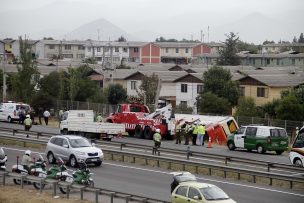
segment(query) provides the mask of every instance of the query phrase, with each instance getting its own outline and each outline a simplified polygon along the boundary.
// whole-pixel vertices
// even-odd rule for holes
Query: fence
[[[92,110],[97,113],[101,113],[104,117],[106,117],[111,113],[115,112],[116,108],[117,110],[117,105],[103,104],[99,103],[83,102],[76,101],[62,100],[57,100],[56,102],[56,106],[52,109],[53,115],[57,115],[60,109],[79,110]],[[294,135],[295,133],[295,128],[304,126],[304,121],[300,121],[282,120],[268,118],[250,117],[239,116],[234,118],[236,119],[236,120],[239,125],[239,126],[253,124],[259,124],[264,125],[275,126],[285,128],[288,134],[290,135]],[[210,115],[212,114],[207,114]]]

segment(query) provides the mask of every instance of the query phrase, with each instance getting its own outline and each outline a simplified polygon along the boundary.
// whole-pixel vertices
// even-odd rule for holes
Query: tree
[[[295,37],[297,36],[294,36],[293,41],[293,43],[297,43],[298,41],[299,40]]]
[[[40,79],[40,92],[42,92],[46,95],[50,96],[54,98],[59,98],[59,93],[61,83],[59,81],[61,80],[60,75],[60,73],[56,71],[54,71],[49,74],[50,75],[44,76],[44,77]]]
[[[126,97],[127,97],[127,93],[125,89],[124,89],[122,85],[118,84],[110,84],[108,88],[108,102],[113,105],[119,104],[120,103],[124,101],[125,101]]]
[[[226,115],[229,114],[230,110],[230,107],[229,102],[227,99],[219,97],[217,95],[210,92],[205,92],[207,93],[202,94],[200,98],[198,100],[199,102],[198,109],[200,113],[207,113],[222,114]]]
[[[240,97],[237,104],[236,109],[235,116],[244,116],[253,117],[257,116],[257,108],[255,104],[254,99],[250,97]]]
[[[120,42],[126,42],[127,41],[125,37],[121,36],[122,37],[119,37],[117,41]]]
[[[239,37],[235,34],[232,32],[229,34],[224,35],[227,37],[226,41],[223,43],[225,44],[224,49],[220,50],[219,53],[220,56],[217,62],[218,65],[239,65],[241,62],[240,58],[237,54],[238,52],[237,48],[237,44],[239,40]]]
[[[153,73],[151,76],[145,76],[143,77],[141,85],[139,86],[139,90],[137,90],[139,97],[144,98],[145,102],[145,103],[151,105],[156,103],[154,102],[158,102],[159,101],[155,101],[155,99],[157,92],[159,81],[159,79],[157,75]]]
[[[289,94],[289,95],[281,99],[278,105],[275,110],[276,110],[278,119],[287,120],[304,120],[304,107],[302,103],[301,105],[294,94]]]
[[[203,93],[210,92],[220,97],[226,98],[229,101],[230,105],[228,106],[235,106],[237,103],[239,96],[239,85],[236,81],[231,81],[232,77],[232,76],[229,70],[226,70],[221,67],[217,67],[215,66],[211,68],[208,71],[204,72],[203,77],[204,85],[204,89]]]
[[[178,42],[178,40],[174,39],[168,39],[168,40],[161,36],[162,37],[156,38],[156,40],[154,41],[159,42]]]
[[[298,40],[298,43],[304,43],[304,38],[303,33],[301,33]]]
[[[43,40],[55,40],[51,37],[43,37]]]
[[[276,109],[280,101],[280,99],[275,99],[271,102],[269,102],[263,105],[262,104],[262,108],[264,112],[264,114],[271,118],[276,118],[277,116],[277,114]]]
[[[250,44],[239,40],[237,44],[237,49],[239,52],[242,51],[248,51],[253,54],[257,54],[260,49],[261,49],[260,46],[254,44]]]
[[[174,111],[175,113],[188,114],[192,114],[193,112],[193,108],[191,107],[186,106],[188,105],[182,104],[180,102],[180,104],[176,106]]]
[[[27,39],[23,40],[20,36],[19,38],[20,46],[20,58],[21,68],[19,63],[17,66],[18,71],[16,75],[15,73],[11,79],[12,89],[12,93],[15,99],[20,100],[18,101],[28,102],[30,101],[32,96],[35,92],[35,88],[38,83],[39,77],[39,73],[35,62],[32,57],[32,52],[31,45],[29,44]]]
[[[264,45],[269,44],[274,44],[275,43],[272,39],[272,41],[265,40],[262,44]]]

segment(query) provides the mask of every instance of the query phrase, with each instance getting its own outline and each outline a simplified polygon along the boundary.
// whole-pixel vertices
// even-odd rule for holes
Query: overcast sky
[[[257,43],[261,43],[265,40],[292,40],[294,36],[298,37],[304,30],[304,0],[1,0],[0,19],[0,38],[10,37],[15,38],[20,35],[26,35],[33,39],[41,38],[44,36],[51,36],[55,38],[61,37],[82,25],[101,18],[105,19],[141,40],[150,41],[154,41],[157,37],[162,36],[166,38],[175,38],[179,40],[183,38],[190,39],[201,39],[201,29],[204,35],[204,41],[208,41],[208,25],[209,27],[209,41],[214,41],[216,42],[225,40],[225,33],[229,33],[230,31],[237,32],[243,41]]]

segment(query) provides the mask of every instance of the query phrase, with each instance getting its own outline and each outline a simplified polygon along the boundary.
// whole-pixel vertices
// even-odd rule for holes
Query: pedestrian
[[[103,119],[100,112],[96,118],[96,122],[103,122]]]
[[[160,129],[156,129],[156,130],[153,136],[154,146],[156,148],[160,148],[161,144],[161,140]]]
[[[41,120],[43,116],[43,108],[42,107],[38,107],[38,114],[39,124],[42,125],[42,121]]]
[[[176,144],[181,144],[181,132],[182,134],[181,129],[182,131],[181,126],[181,122],[179,119],[176,124],[175,132],[176,134]]]
[[[198,145],[204,146],[204,142],[205,128],[203,124],[204,123],[200,123],[198,127],[197,133],[198,135]]]
[[[192,128],[192,124],[188,122],[187,123],[186,127],[185,132],[186,130],[185,135],[185,141],[184,145],[188,145],[189,143],[189,139],[192,134],[193,130]]]
[[[48,125],[48,121],[50,116],[50,113],[46,108],[44,112],[43,111],[43,115],[45,122],[45,124]]]
[[[26,115],[26,119],[24,120],[25,130],[25,131],[29,131],[32,126],[32,118],[31,120],[30,115]],[[28,137],[29,137],[28,133],[27,136]]]
[[[19,118],[19,124],[23,124],[22,125],[24,124],[25,116],[25,109],[22,107],[21,106],[18,112]]]
[[[192,126],[193,130],[192,135],[192,145],[196,145],[197,136],[198,132],[197,134],[198,127],[198,123],[196,122],[194,122]]]
[[[58,113],[58,119],[60,124],[60,121],[62,121],[62,117],[64,112],[63,111],[61,108]]]

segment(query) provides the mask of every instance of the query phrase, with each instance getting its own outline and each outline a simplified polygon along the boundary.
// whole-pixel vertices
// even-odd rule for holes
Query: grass
[[[59,203],[57,202],[64,203],[93,203],[90,201],[85,201],[77,200],[72,198],[68,199],[60,197],[59,198],[55,198],[50,194],[46,192],[44,192],[41,194],[34,189],[26,189],[28,188],[23,189],[12,186],[4,186],[6,187],[1,186],[0,189],[0,203]]]

